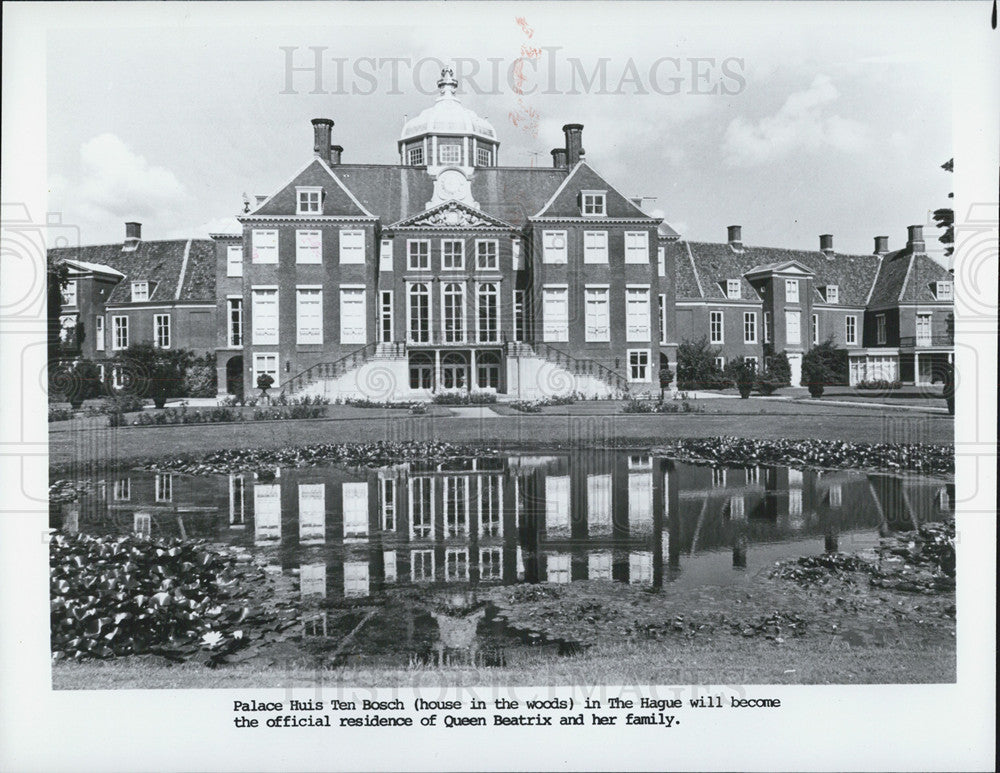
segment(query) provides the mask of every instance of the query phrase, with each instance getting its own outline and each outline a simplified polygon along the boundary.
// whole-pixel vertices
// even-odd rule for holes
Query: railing
[[[336,378],[348,371],[365,363],[374,355],[381,343],[375,342],[366,345],[335,361],[315,364],[283,382],[279,387],[282,394],[294,392],[317,380]]]
[[[478,331],[466,330],[464,336],[459,336],[455,332],[437,330],[428,333],[421,341],[411,337],[406,338],[407,345],[415,347],[428,346],[499,346],[506,342],[506,336],[498,330],[491,340],[480,340]]]
[[[533,341],[535,342],[511,342],[510,346],[515,346],[519,344],[530,346],[535,352],[551,362],[565,368],[575,375],[584,375],[599,378],[613,387],[622,391],[628,391],[628,382],[625,377],[613,370],[591,359],[576,358],[561,351],[543,342]]]
[[[951,346],[955,343],[953,334],[938,334],[927,336],[900,336],[900,347],[934,347]]]

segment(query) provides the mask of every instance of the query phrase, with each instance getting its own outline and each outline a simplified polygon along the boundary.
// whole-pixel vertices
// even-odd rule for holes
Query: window
[[[811,314],[811,338],[813,345],[819,345],[820,341],[819,318],[817,314]]]
[[[724,468],[719,468],[713,467],[711,471],[712,487],[715,488],[723,488],[726,486],[727,470]]]
[[[258,377],[264,374],[270,375],[274,380],[276,386],[278,382],[278,370],[277,359],[278,355],[275,353],[255,353],[253,360],[253,386],[256,386]]]
[[[657,253],[658,265],[658,276],[662,277],[666,276],[665,255],[665,247],[658,247]]]
[[[299,287],[296,291],[296,344],[323,344],[323,323],[322,302],[323,296],[322,289]]]
[[[130,478],[121,478],[114,481],[113,494],[113,499],[119,501],[126,501],[130,500]]]
[[[418,283],[410,286],[408,292],[408,338],[411,343],[430,343],[430,293],[428,284]]]
[[[482,581],[502,579],[502,548],[496,547],[485,547],[480,549],[480,580]]]
[[[650,367],[650,351],[645,349],[638,350],[628,350],[629,380],[640,382],[648,382],[651,380]]]
[[[241,474],[231,474],[229,477],[229,522],[230,528],[243,528],[245,525],[245,477]]]
[[[553,532],[567,532],[570,527],[570,479],[569,475],[561,476],[548,475],[545,479],[545,525],[547,530]]]
[[[78,284],[76,280],[69,280],[62,291],[62,306],[72,307],[76,306],[78,302]]]
[[[931,344],[932,340],[932,314],[916,314],[916,344],[926,346]]]
[[[476,154],[477,162],[477,166],[487,167],[492,165],[492,153],[490,149],[479,147]]]
[[[435,568],[434,550],[411,550],[411,579],[415,582],[430,581],[434,580]]]
[[[464,242],[460,240],[442,240],[441,244],[442,254],[442,270],[464,270],[465,266],[464,251]]]
[[[242,327],[243,307],[243,302],[242,298],[229,298],[227,302],[228,310],[228,345],[231,347],[241,347],[243,343]]]
[[[278,230],[268,229],[270,230],[252,230],[252,262],[256,264],[274,264],[278,262]]]
[[[605,286],[586,286],[585,291],[585,342],[610,342],[609,288]]]
[[[498,248],[498,242],[493,240],[486,241],[482,240],[476,240],[476,269],[482,271],[495,271],[499,270]]]
[[[758,356],[745,356],[744,359],[745,363],[752,368],[752,370],[756,372],[758,369]]]
[[[113,331],[112,350],[119,350],[127,349],[129,345],[129,321],[128,317],[122,316],[112,316],[112,323]]]
[[[935,296],[937,300],[953,300],[953,282],[949,281],[937,281],[935,284]]]
[[[382,291],[380,294],[381,319],[380,340],[384,343],[388,343],[393,341],[394,330],[393,317],[393,291]]]
[[[300,264],[320,264],[322,252],[322,232],[318,230],[302,230],[296,230],[296,262]]]
[[[785,279],[785,297],[786,303],[799,303],[799,281],[795,279]]]
[[[98,315],[95,319],[95,345],[96,351],[105,351],[105,319],[103,315]]]
[[[499,315],[498,302],[499,292],[497,283],[483,283],[478,286],[477,292],[478,342],[491,343],[499,341]]]
[[[149,300],[149,284],[145,281],[137,281],[131,283],[131,300],[133,303],[138,302],[145,302]]]
[[[512,253],[512,270],[516,271],[523,270],[524,264],[522,253],[522,244],[520,238],[514,238],[511,243]]]
[[[757,316],[756,312],[744,312],[744,344],[757,344]]]
[[[260,288],[256,287],[251,290],[252,341],[253,345],[278,345],[278,288]]]
[[[318,187],[297,187],[297,214],[320,214],[322,211],[322,188]]]
[[[154,489],[155,501],[160,502],[168,502],[172,500],[172,475],[168,474],[158,474],[155,476]]]
[[[785,311],[786,339],[786,344],[801,344],[800,324],[801,320],[801,315],[799,311]]]
[[[626,231],[624,235],[625,243],[625,263],[633,263],[640,264],[649,262],[649,238],[647,232],[643,231],[638,231],[634,232]]]
[[[547,342],[568,342],[568,288],[564,286],[560,287],[547,286],[543,288],[543,340]]]
[[[469,478],[465,476],[448,475],[443,478],[444,535],[446,539],[455,537],[469,535]]]
[[[361,597],[368,596],[370,591],[370,579],[369,566],[367,561],[345,561],[343,565],[344,573],[344,597]]]
[[[605,264],[608,262],[608,235],[607,231],[584,231],[584,263]]]
[[[340,291],[340,344],[366,344],[366,292],[363,287],[355,288],[342,287]]]
[[[652,489],[653,477],[651,473],[643,472],[641,473],[629,473],[628,478],[628,518],[629,530],[635,533],[649,530],[652,524]]]
[[[772,341],[772,313],[766,310],[763,314],[763,343],[769,343]]]
[[[724,356],[717,356],[714,360],[715,366],[718,370],[723,371],[726,366],[726,360]]]
[[[396,527],[396,480],[389,478],[381,478],[379,481],[379,502],[381,514],[381,529],[384,531],[395,531]]]
[[[524,308],[525,290],[514,290],[513,295],[513,333],[515,341],[525,341],[525,319]]]
[[[658,294],[659,338],[660,344],[667,344],[667,313],[666,296],[663,294]]]
[[[886,344],[887,339],[886,314],[876,314],[876,340],[877,344],[882,345]]]
[[[435,510],[434,479],[429,477],[411,477],[408,482],[409,487],[408,506],[411,538],[433,538],[434,532],[434,514]],[[428,551],[432,556],[434,551]]]
[[[445,145],[440,145],[438,149],[439,163],[443,165],[462,164],[462,146],[457,144],[447,144]]]
[[[832,484],[829,490],[829,503],[830,507],[842,507],[842,486],[839,484]]]
[[[826,285],[826,303],[835,304],[839,303],[839,286],[835,285]]]
[[[724,313],[721,311],[710,311],[710,343],[715,344],[720,344],[724,343]]]
[[[612,500],[611,496],[612,484],[612,478],[611,474],[595,475],[587,475],[587,517],[588,535],[610,534],[612,530]]]
[[[422,147],[415,147],[408,150],[408,164],[412,166],[420,166],[424,164],[424,152]]]
[[[379,271],[393,271],[393,241],[390,239],[382,239],[380,246],[380,252]]]
[[[171,344],[171,319],[169,314],[156,314],[153,319],[154,343],[157,348],[166,349],[170,348]]]
[[[442,286],[442,305],[444,342],[449,343],[463,342],[465,338],[465,288],[463,284],[455,283],[447,283]]]
[[[741,282],[737,279],[730,279],[726,281],[726,294],[727,298],[736,300],[741,298]]]
[[[645,342],[652,340],[650,328],[651,324],[649,291],[649,287],[626,287],[626,341]]]
[[[564,584],[571,582],[571,557],[567,554],[551,554],[546,557],[546,581],[551,583]]]
[[[368,482],[345,482],[341,484],[343,521],[343,532],[345,538],[366,538],[369,530]]]
[[[849,345],[857,345],[857,318],[853,315],[849,315],[845,317],[845,343]]]
[[[227,276],[232,277],[241,277],[243,274],[243,249],[241,245],[229,245],[227,248]]]
[[[468,549],[448,548],[445,553],[445,581],[454,581],[467,580],[469,566]]]
[[[606,196],[605,192],[597,191],[583,191],[581,194],[581,213],[585,216],[602,216],[606,215]]]
[[[434,368],[434,364],[429,354],[422,352],[418,352],[410,356],[410,367],[409,372],[411,389],[422,389],[429,390],[433,388]]]
[[[543,263],[565,264],[567,261],[567,231],[543,231]]]
[[[499,356],[493,352],[482,352],[478,354],[476,361],[476,382],[475,386],[479,388],[499,390],[500,386],[500,365]]]
[[[430,270],[430,242],[427,240],[408,240],[407,245],[407,250],[408,260],[407,265],[409,270]]]
[[[364,264],[365,260],[365,231],[358,229],[342,229],[340,232],[340,264]]]

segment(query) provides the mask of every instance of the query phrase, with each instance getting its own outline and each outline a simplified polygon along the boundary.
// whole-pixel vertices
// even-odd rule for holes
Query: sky
[[[457,66],[463,104],[491,121],[501,142],[501,165],[551,165],[550,149],[563,145],[562,124],[581,122],[587,161],[625,195],[649,197],[648,207],[693,241],[725,241],[727,224],[741,224],[746,244],[817,249],[819,233],[831,233],[840,252],[871,253],[874,235],[889,235],[891,249],[903,246],[908,224],[925,224],[929,250],[938,247],[930,212],[947,204],[953,180],[939,166],[953,156],[947,11],[901,3],[824,6],[808,4],[638,4],[394,5],[384,4],[199,7],[142,6],[48,32],[47,127],[49,208],[77,227],[83,244],[122,241],[125,220],[140,220],[146,239],[201,236],[231,226],[245,195],[271,194],[312,157],[312,117],[333,118],[333,141],[345,147],[344,162],[395,163],[401,124],[433,102],[440,60]],[[524,77],[518,94],[517,59]]]

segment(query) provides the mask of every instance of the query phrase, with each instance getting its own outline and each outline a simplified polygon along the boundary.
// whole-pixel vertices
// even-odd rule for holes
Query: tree
[[[791,367],[786,352],[783,350],[771,357],[771,363],[766,372],[773,381],[779,386],[791,386]]]
[[[706,337],[702,337],[699,341],[693,342],[686,340],[682,342],[678,348],[677,359],[677,372],[678,388],[682,390],[705,389],[723,389],[730,383],[723,372],[716,364],[716,359],[719,354],[719,350],[710,346]]]
[[[938,241],[945,245],[945,256],[949,257],[953,254],[954,246],[954,212],[952,208],[940,208],[934,211],[933,215],[936,225],[944,231],[939,237]],[[948,172],[953,172],[953,159],[949,159],[946,163],[942,164],[941,168]],[[949,193],[948,198],[953,199],[954,193]]]
[[[122,370],[124,384],[123,391],[140,397],[152,398],[156,407],[162,408],[167,398],[183,396],[183,385],[186,371],[193,358],[193,353],[187,350],[165,350],[157,348],[150,343],[141,343],[132,345],[115,357],[116,366]]]
[[[47,337],[48,359],[50,364],[58,361],[61,355],[61,323],[60,319],[63,301],[62,294],[68,283],[69,279],[68,269],[64,262],[47,266],[46,276],[47,288]]]
[[[748,399],[753,388],[756,375],[755,368],[742,357],[738,357],[730,362],[726,370],[726,374],[735,384],[740,394],[741,399]]]
[[[832,364],[839,360],[839,356],[831,338],[823,343],[813,347],[803,356],[802,367],[801,386],[807,386],[812,397],[819,397],[823,394],[825,386],[838,383],[839,379],[838,375]]]

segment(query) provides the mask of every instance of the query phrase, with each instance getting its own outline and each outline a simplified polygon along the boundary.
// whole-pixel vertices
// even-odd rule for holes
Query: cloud
[[[853,152],[867,145],[867,129],[859,122],[836,115],[824,115],[824,110],[838,99],[839,93],[830,78],[825,75],[818,75],[808,89],[791,94],[777,113],[753,123],[739,117],[732,120],[726,131],[723,147],[726,162],[732,166],[751,166],[773,161],[799,150],[813,151],[826,149]]]
[[[80,148],[80,180],[73,194],[79,207],[96,217],[109,216],[119,219],[147,216],[160,216],[187,201],[188,193],[173,172],[163,167],[152,165],[142,156],[135,153],[116,135],[106,132],[87,141]]]

